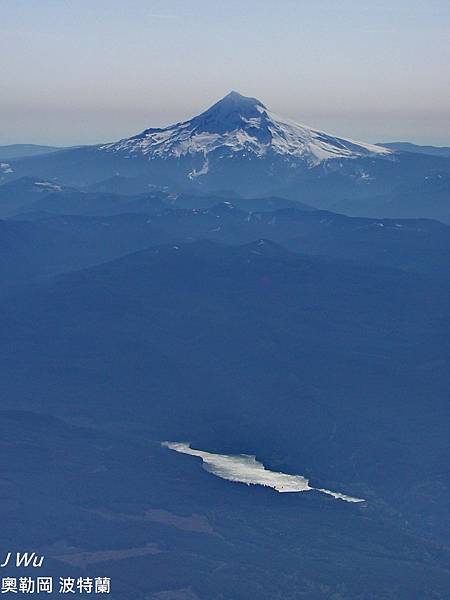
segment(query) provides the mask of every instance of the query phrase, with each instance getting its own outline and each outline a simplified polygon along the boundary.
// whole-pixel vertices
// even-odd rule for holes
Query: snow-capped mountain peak
[[[241,129],[248,129],[253,124],[258,127],[261,117],[267,109],[259,100],[243,96],[236,92],[232,91],[208,109],[190,121],[197,133],[207,132],[211,133],[224,134]]]
[[[99,147],[99,149],[133,156],[140,154],[150,159],[202,155],[205,161],[202,171],[196,172],[194,176],[206,174],[208,170],[208,158],[212,152],[216,158],[239,156],[265,158],[277,157],[290,161],[301,161],[311,167],[328,159],[387,155],[392,153],[390,149],[333,136],[321,131],[313,129],[277,115],[266,108],[264,104],[257,99],[243,96],[237,92],[232,91],[204,112],[192,119],[163,128],[150,128],[133,137]]]

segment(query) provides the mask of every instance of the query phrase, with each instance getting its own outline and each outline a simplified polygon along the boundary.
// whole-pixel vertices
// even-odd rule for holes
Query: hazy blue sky
[[[69,144],[105,141],[127,136],[150,126],[167,124],[196,114],[232,89],[257,97],[278,113],[334,133],[369,141],[406,140],[450,146],[450,2],[446,0],[314,0],[65,0],[0,0],[0,144],[23,142]]]

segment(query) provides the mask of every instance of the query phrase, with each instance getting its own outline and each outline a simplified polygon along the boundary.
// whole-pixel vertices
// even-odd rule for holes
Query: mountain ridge
[[[245,198],[278,197],[323,209],[354,216],[382,218],[430,218],[449,223],[450,160],[446,157],[395,151],[330,135],[285,119],[272,113],[258,100],[233,92],[190,120],[163,128],[147,129],[135,136],[107,144],[63,150],[50,154],[0,162],[0,184],[25,176],[38,177],[40,181],[84,188],[109,181],[109,191],[127,193],[127,189],[163,190],[172,193],[207,195],[226,192]]]
[[[450,147],[446,146],[421,145],[408,142],[403,142],[400,141],[396,142],[383,142],[375,145],[383,146],[397,152],[406,152],[422,154],[427,154],[437,156],[446,157],[450,157]]]

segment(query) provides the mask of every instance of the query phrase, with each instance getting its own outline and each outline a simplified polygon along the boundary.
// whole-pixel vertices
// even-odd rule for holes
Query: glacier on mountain
[[[101,146],[101,150],[120,153],[131,156],[141,154],[149,159],[160,158],[179,158],[184,156],[201,154],[204,158],[203,169],[189,173],[190,178],[200,176],[208,172],[208,156],[213,153],[220,158],[236,155],[259,158],[276,156],[294,163],[299,160],[311,167],[331,159],[337,159],[390,155],[392,151],[383,147],[336,137],[279,116],[266,108],[259,100],[242,96],[236,92],[232,92],[204,112],[190,120],[163,128],[151,128],[133,137]]]

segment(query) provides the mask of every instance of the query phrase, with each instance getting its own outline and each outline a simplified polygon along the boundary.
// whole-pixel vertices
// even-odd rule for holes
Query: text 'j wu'
[[[22,553],[18,552],[14,555],[12,552],[8,552],[5,557],[3,561],[0,565],[3,568],[8,566],[23,567],[32,567],[34,568],[41,567],[44,561],[44,556],[39,556],[34,552],[30,553],[26,552]]]

